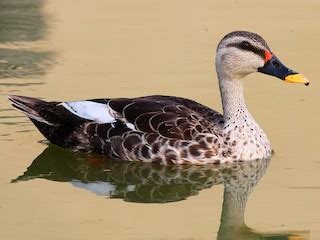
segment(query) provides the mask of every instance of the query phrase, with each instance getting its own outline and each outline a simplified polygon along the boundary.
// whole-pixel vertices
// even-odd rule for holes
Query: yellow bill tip
[[[294,83],[302,83],[308,86],[310,82],[308,79],[301,74],[291,74],[293,75],[288,75],[285,79],[284,78],[285,82]]]

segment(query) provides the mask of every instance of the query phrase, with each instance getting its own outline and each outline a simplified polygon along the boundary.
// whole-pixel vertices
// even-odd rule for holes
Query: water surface
[[[79,0],[75,5],[73,1],[9,0],[0,2],[0,95],[0,137],[2,173],[0,177],[0,239],[199,239],[320,239],[320,213],[318,209],[320,194],[320,161],[317,153],[320,117],[319,98],[320,85],[317,77],[318,53],[316,47],[320,41],[320,3],[315,0],[306,1],[270,1],[258,4],[254,1],[205,1],[199,2],[173,1],[121,1]],[[310,87],[286,84],[272,77],[254,74],[245,80],[246,97],[249,109],[270,138],[275,152],[271,160],[220,166],[162,166],[114,162],[97,155],[76,154],[60,148],[43,144],[43,138],[27,118],[10,107],[4,94],[17,94],[35,96],[50,100],[71,100],[104,97],[129,97],[154,94],[173,95],[190,98],[221,111],[216,78],[213,66],[216,45],[226,32],[240,29],[253,31],[262,35],[279,58],[287,65],[307,75],[311,80]]]

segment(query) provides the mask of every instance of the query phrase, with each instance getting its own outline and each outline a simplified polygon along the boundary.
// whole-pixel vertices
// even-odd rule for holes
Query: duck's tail
[[[9,95],[8,98],[10,101],[13,107],[17,109],[26,115],[32,120],[43,123],[49,125],[54,125],[54,123],[44,118],[40,112],[47,108],[49,103],[45,101],[38,99],[29,97],[14,95]]]
[[[58,145],[64,147],[71,147],[77,143],[73,140],[70,139],[73,133],[80,125],[84,123],[84,119],[82,119],[71,113],[62,106],[61,107],[61,102],[48,102],[35,98],[28,97],[15,95],[9,95],[8,97],[13,107],[17,109],[23,113],[30,118],[30,119],[39,130],[50,142]]]

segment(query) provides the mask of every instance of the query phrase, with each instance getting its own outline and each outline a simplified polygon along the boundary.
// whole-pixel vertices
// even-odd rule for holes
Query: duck
[[[215,64],[221,97],[223,114],[195,101],[180,97],[157,95],[129,98],[102,98],[77,101],[46,101],[31,97],[12,95],[7,96],[13,107],[19,110],[27,116],[50,143],[75,151],[88,152],[95,152],[114,159],[139,162],[158,163],[166,165],[175,164],[219,164],[229,162],[239,162],[270,158],[272,154],[272,149],[269,139],[250,113],[245,102],[243,87],[243,81],[247,75],[257,72],[273,76],[289,83],[301,83],[308,86],[310,81],[301,74],[285,66],[270,49],[265,40],[258,34],[246,31],[235,31],[225,35],[218,44],[216,52]]]

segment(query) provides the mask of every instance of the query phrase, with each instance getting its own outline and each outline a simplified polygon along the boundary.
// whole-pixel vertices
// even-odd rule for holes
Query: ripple
[[[47,22],[47,16],[43,14],[42,9],[45,1],[41,0],[29,0],[25,1],[17,0],[2,0],[0,3],[0,79],[15,78],[27,78],[34,77],[45,74],[55,63],[53,50],[39,50],[41,47],[42,41],[47,34],[49,28]],[[0,85],[8,86],[10,85],[5,83]]]
[[[16,83],[12,82],[14,83],[4,82],[6,83],[0,82],[0,86],[10,87],[15,86],[24,87],[22,86],[26,86],[41,85],[45,83],[43,82],[30,82],[20,83]]]
[[[25,78],[45,74],[48,69],[54,64],[53,58],[53,53],[49,51],[38,52],[36,51],[21,49],[8,49],[0,48],[0,55],[2,58],[2,62],[0,62],[0,78]]]
[[[21,118],[25,118],[25,116],[0,116],[0,119],[10,119]]]
[[[1,0],[0,5],[0,42],[6,42],[29,41],[36,41],[41,39],[47,34],[48,28],[46,18],[42,13],[42,9],[45,1],[41,0],[30,0],[26,1],[16,0]]]
[[[19,121],[21,122],[0,122],[0,125],[17,125],[27,123],[25,122]]]

